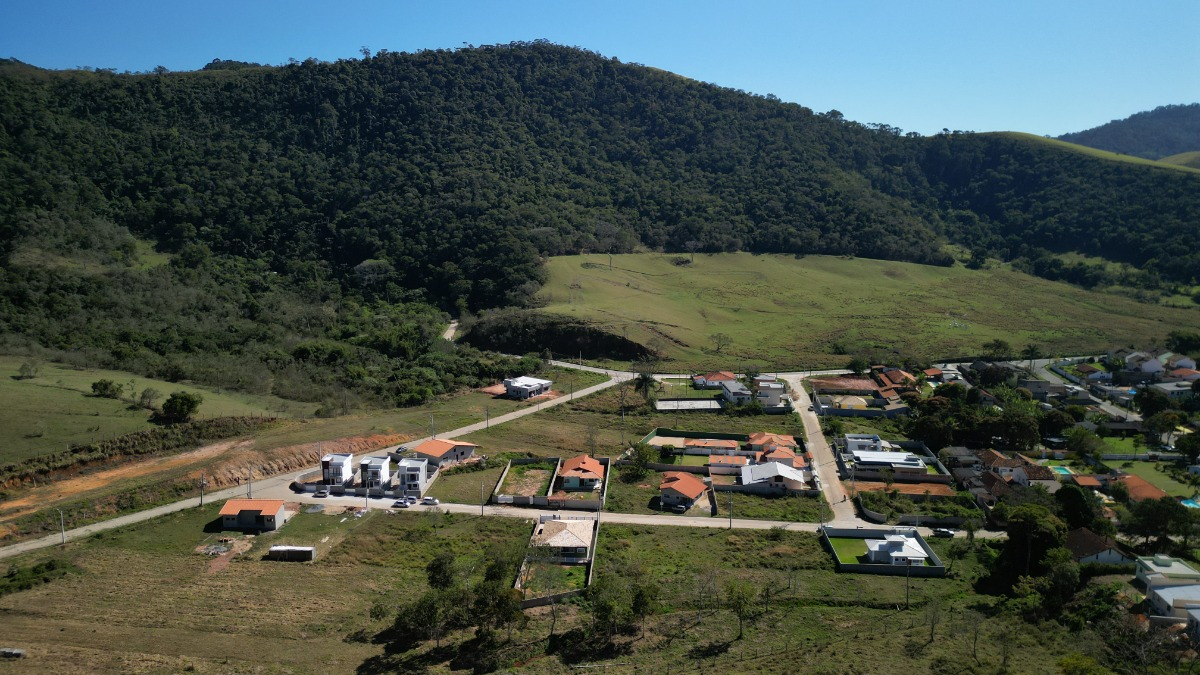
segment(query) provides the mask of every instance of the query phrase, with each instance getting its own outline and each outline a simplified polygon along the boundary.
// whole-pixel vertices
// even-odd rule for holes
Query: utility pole
[[[490,428],[490,412],[489,408],[485,406],[485,429]]]
[[[204,489],[207,487],[208,483],[206,479],[206,474],[202,473],[202,477],[199,484],[200,490],[200,501],[199,505],[203,507],[204,501]]]
[[[252,491],[253,471],[251,468],[248,473],[248,485],[247,483],[248,491],[248,498],[252,498]]]
[[[481,517],[485,516],[484,515],[484,507],[486,503],[484,493],[485,486],[485,482],[481,479]]]
[[[434,418],[433,414],[430,414],[430,426],[431,438],[436,439],[436,431],[434,423]]]
[[[65,545],[66,541],[65,532],[65,521],[62,509],[57,509],[59,513],[60,517],[61,544]]]
[[[732,530],[733,510],[733,493],[731,490],[729,497],[729,527],[728,529]],[[715,496],[715,490],[714,493]]]
[[[910,588],[910,580],[911,566],[912,562],[911,558],[907,558],[906,561],[906,610],[910,609],[909,608]]]

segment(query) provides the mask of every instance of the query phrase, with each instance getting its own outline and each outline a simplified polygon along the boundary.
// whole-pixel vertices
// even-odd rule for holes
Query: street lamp
[[[57,509],[59,513],[60,517],[61,544],[65,545],[66,541],[65,532],[65,521],[62,509]]]

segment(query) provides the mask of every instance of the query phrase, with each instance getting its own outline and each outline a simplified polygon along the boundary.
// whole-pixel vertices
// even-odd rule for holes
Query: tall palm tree
[[[1020,355],[1027,360],[1028,366],[1028,370],[1033,373],[1032,362],[1043,357],[1039,347],[1037,345],[1030,343],[1023,348]]]
[[[649,400],[652,392],[656,389],[657,383],[652,374],[649,370],[639,370],[634,379],[634,389],[643,395],[644,399]]]

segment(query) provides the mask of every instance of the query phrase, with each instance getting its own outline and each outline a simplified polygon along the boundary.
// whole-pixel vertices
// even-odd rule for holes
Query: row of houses
[[[785,384],[773,375],[757,375],[748,379],[749,386],[738,379],[735,373],[728,371],[716,371],[707,373],[694,375],[691,380],[694,388],[720,390],[719,399],[725,403],[732,405],[745,405],[756,402],[763,406],[764,413],[772,414],[781,414],[793,412],[794,406]]]

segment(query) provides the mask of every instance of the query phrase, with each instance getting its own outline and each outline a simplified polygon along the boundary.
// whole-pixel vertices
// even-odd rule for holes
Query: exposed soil
[[[228,551],[212,558],[209,563],[207,570],[207,574],[212,574],[223,570],[228,567],[232,559],[237,555],[248,551],[253,545],[254,538],[250,536],[236,539],[229,544],[230,547]]]
[[[506,389],[504,385],[501,383],[481,388],[480,387],[479,392],[495,396],[505,395]]]
[[[510,475],[506,480],[502,489],[505,494],[520,496],[538,496],[542,485],[551,474],[550,470],[538,469],[532,469],[519,476]]]
[[[896,482],[891,485],[891,490],[897,490],[900,494],[913,495],[924,495],[927,490],[931,495],[952,497],[957,493],[948,485],[937,483],[904,483]],[[861,492],[869,492],[890,490],[885,482],[877,482],[857,481],[856,487]]]

